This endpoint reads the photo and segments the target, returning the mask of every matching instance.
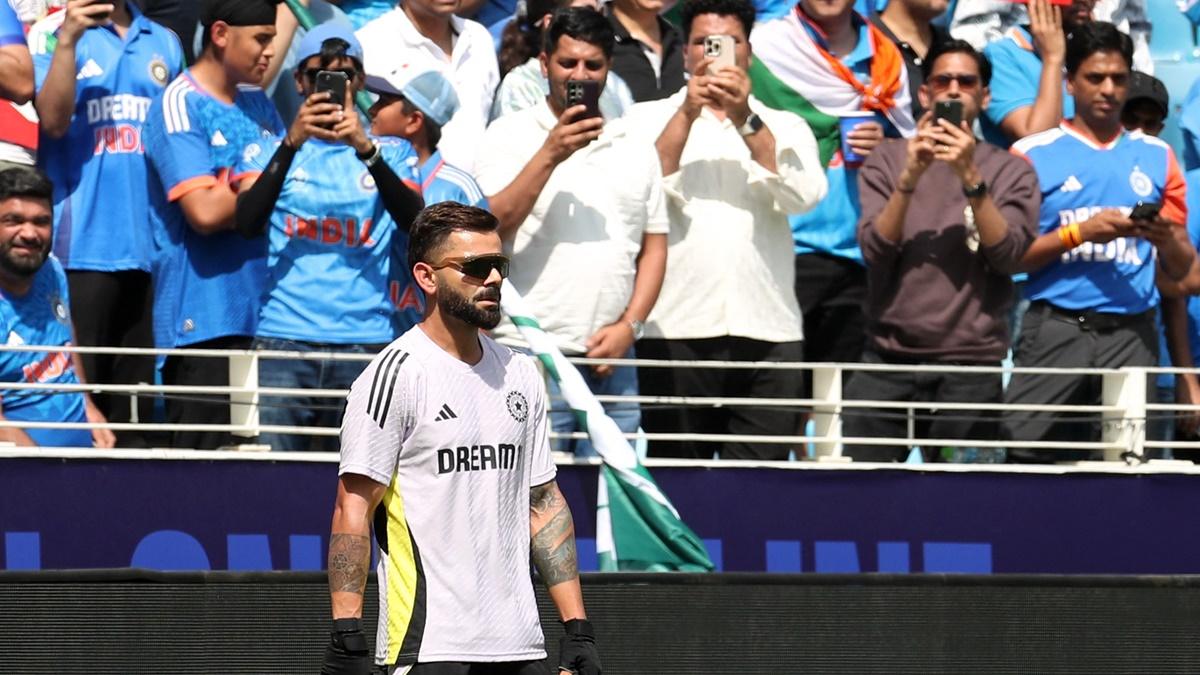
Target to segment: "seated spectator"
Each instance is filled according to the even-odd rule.
[[[364,49],[364,56],[375,72],[422,72],[436,69],[452,82],[462,106],[443,130],[441,151],[449,163],[471,173],[475,171],[476,156],[480,151],[482,138],[490,116],[494,94],[500,82],[498,66],[491,36],[481,24],[454,15],[463,0],[446,3],[433,0],[407,0],[399,6],[364,26],[356,33]]]
[[[1076,116],[1054,129],[1020,140],[1012,149],[1029,159],[1038,173],[1042,194],[1040,233],[1021,263],[1030,274],[1027,290],[1032,301],[1015,354],[1016,367],[1090,368],[1151,367],[1157,363],[1158,338],[1154,318],[1160,295],[1155,285],[1156,272],[1178,281],[1187,274],[1196,256],[1183,225],[1187,220],[1184,180],[1170,146],[1155,138],[1125,131],[1121,124],[1122,106],[1127,95],[1132,59],[1132,41],[1111,24],[1098,22],[1074,29],[1067,47],[1068,86],[1075,101]],[[1101,376],[1015,373],[1006,392],[1006,402],[1027,405],[1100,404]],[[1009,438],[1020,441],[1096,440],[1100,428],[1093,415],[1063,419],[1059,413],[1014,411],[1006,419]],[[1009,461],[1028,462],[1086,459],[1091,453],[1011,448]],[[1141,203],[1159,203],[1160,212],[1132,218],[1132,208]]]
[[[115,0],[110,4],[74,4],[36,24],[31,31],[38,87],[36,106],[40,121],[39,163],[55,186],[55,254],[66,270],[73,299],[72,320],[80,345],[144,348],[153,346],[151,263],[153,255],[147,179],[148,166],[142,134],[148,108],[180,72],[184,54],[175,34],[142,15],[136,4]],[[88,355],[80,356],[92,381],[108,384],[146,384],[155,382],[155,359],[151,356]],[[149,396],[136,396],[136,414],[129,394],[100,394],[94,400],[110,421],[118,423],[152,419],[154,400]],[[119,432],[122,447],[143,447],[152,442],[138,431]],[[124,198],[121,208],[113,209],[113,196],[119,191]]]
[[[248,144],[282,135],[286,128],[259,86],[271,58],[276,4],[271,0],[206,0],[202,9],[204,49],[194,65],[173,81],[150,108],[144,130],[145,144],[151,151],[150,193],[156,255],[152,268],[155,295],[154,314],[156,345],[161,348],[249,349],[256,331],[266,270],[266,241],[247,241],[235,232],[236,196],[228,179]],[[166,385],[229,386],[226,362],[205,357],[172,355],[163,364],[162,377]],[[168,422],[192,424],[229,424],[228,396],[192,396],[167,400],[166,411]],[[180,431],[172,433],[174,447],[215,448],[231,441],[227,432]]]
[[[600,358],[633,358],[635,341],[642,336],[644,324],[657,299],[665,268],[668,226],[658,158],[652,146],[631,136],[619,121],[606,126],[601,118],[584,117],[585,105],[566,106],[566,81],[587,80],[603,85],[611,64],[614,38],[610,24],[593,9],[571,8],[557,13],[547,29],[547,50],[541,58],[550,82],[550,94],[541,105],[504,116],[492,124],[484,140],[478,175],[513,260],[510,282],[535,311],[543,328],[566,354]],[[583,375],[594,393],[606,395],[637,395],[637,379],[634,367],[601,365],[589,369]],[[641,421],[636,403],[605,404],[605,409],[625,433],[635,432]],[[561,409],[550,413],[554,430],[568,433],[580,428],[572,411]],[[507,320],[494,333],[509,344],[521,344],[515,326]],[[586,440],[559,444],[581,456],[596,452]]]
[[[239,191],[236,215],[238,233],[250,238],[268,234],[268,276],[254,346],[255,350],[377,354],[395,337],[387,281],[398,271],[392,269],[396,241],[422,208],[409,161],[415,153],[407,141],[377,142],[367,135],[353,106],[353,95],[363,84],[362,49],[348,27],[330,23],[308,32],[300,46],[303,57],[295,79],[305,103],[283,140],[248,144],[234,179]],[[259,363],[259,386],[298,389],[348,389],[367,362],[262,358]],[[335,428],[340,425],[341,406],[328,397],[263,397],[260,415],[261,425]],[[259,441],[283,451],[338,451],[337,437],[263,433]],[[344,101],[331,101],[328,92],[315,93],[316,77],[322,71],[342,72],[349,80]],[[408,188],[396,174],[410,178]],[[332,299],[327,292],[331,287],[339,290]]]
[[[499,53],[501,84],[492,106],[491,116],[493,120],[505,114],[536,106],[543,101],[550,91],[538,57],[543,48],[543,32],[556,8],[567,7],[588,7],[597,9],[595,0],[530,0],[526,5],[526,13],[516,19],[505,28]],[[620,117],[634,101],[627,84],[614,72],[610,72],[599,100],[600,112],[609,120]]]
[[[1010,0],[958,0],[951,8],[953,14],[949,27],[952,37],[970,42],[976,49],[982,50],[989,44],[1003,39],[1013,27],[1030,24],[1030,15],[1025,2],[1014,2]],[[1113,23],[1123,32],[1131,36],[1134,44],[1134,68],[1144,72],[1152,72],[1153,60],[1150,48],[1151,25],[1146,10],[1146,0],[1088,0],[1091,19]]]
[[[986,140],[1002,147],[1029,135],[1054,128],[1063,120],[1074,116],[1073,101],[1066,92],[1062,71],[1065,55],[1067,34],[1076,28],[1091,23],[1091,13],[1095,0],[1075,0],[1074,4],[1064,8],[1051,4],[1049,0],[1029,0],[1029,26],[1014,26],[1000,39],[984,47],[984,53],[993,66],[992,100],[980,123]]]
[[[50,254],[52,239],[52,185],[46,177],[29,166],[0,171],[0,328],[6,332],[8,345],[70,346],[73,340],[69,310],[70,296],[66,277],[60,265]],[[105,417],[84,392],[23,389],[4,391],[0,404],[0,420],[37,422],[106,423]],[[85,379],[78,360],[66,352],[35,352],[5,351],[0,359],[0,382],[76,385]],[[115,437],[110,430],[0,428],[0,440],[22,446],[87,447],[113,448]]]
[[[973,136],[973,124],[988,101],[989,63],[966,42],[950,41],[934,45],[925,66],[927,75],[919,93],[923,108],[944,102],[961,104],[962,120],[958,126],[929,112],[920,119],[915,139],[887,141],[873,152],[858,175],[863,212],[858,238],[868,270],[867,347],[863,362],[880,364],[1000,366],[1011,344],[1007,316],[1014,301],[1012,275],[1037,233],[1040,198],[1037,176],[1027,162]],[[921,402],[998,403],[1003,399],[1001,373],[952,372],[861,371],[848,381],[845,394],[848,399]],[[993,411],[917,409],[916,438],[995,440],[998,434],[998,415]],[[845,437],[908,437],[906,411],[850,408],[843,415]],[[858,461],[905,461],[909,451],[903,446],[864,445],[847,447],[845,454]],[[927,462],[938,459],[933,448],[924,448]]]
[[[950,0],[891,0],[881,13],[871,13],[870,21],[898,47],[904,59],[912,105],[914,120],[924,113],[917,91],[924,80],[922,66],[932,46],[949,38],[948,32],[932,22],[946,11]]]
[[[473,178],[462,170],[446,163],[438,149],[443,127],[457,111],[459,103],[452,84],[437,71],[427,71],[408,78],[406,73],[393,72],[381,76],[367,71],[366,88],[380,97],[370,110],[372,133],[381,136],[394,136],[407,140],[415,152],[416,179],[426,206],[449,200],[487,210],[487,200]]]
[[[34,164],[34,150],[37,144],[37,123],[32,118],[30,102],[34,93],[34,72],[30,52],[27,46],[24,26],[11,6],[4,2],[0,2],[0,170]]]
[[[659,299],[646,322],[646,338],[638,343],[638,356],[649,359],[795,362],[801,360],[801,315],[794,291],[794,270],[788,214],[808,211],[824,196],[826,183],[813,134],[801,117],[766,107],[751,95],[747,70],[751,56],[749,35],[754,23],[754,8],[749,0],[686,0],[682,10],[686,49],[683,57],[692,76],[686,85],[670,98],[634,105],[623,122],[658,148],[670,218],[668,265]],[[642,395],[798,398],[803,385],[800,371],[643,368],[637,372]],[[646,432],[794,435],[800,415],[786,408],[738,406],[714,409],[696,407],[648,408],[642,414]],[[765,443],[651,442],[651,455],[688,458],[787,459],[789,446]],[[736,63],[710,75],[711,59],[705,56],[706,37],[726,34],[734,39]]]
[[[797,113],[807,120],[818,141],[822,163],[827,165],[828,194],[813,210],[790,218],[794,241],[796,293],[803,316],[806,360],[817,362],[858,362],[865,341],[863,307],[866,295],[866,277],[855,233],[860,211],[856,181],[858,168],[886,135],[910,137],[915,130],[904,63],[898,48],[853,8],[853,0],[803,0],[784,17],[757,24],[750,37],[756,58],[749,71],[756,97],[768,106]],[[842,139],[839,130],[839,117],[865,115]],[[846,151],[852,151],[854,161],[846,161]]]
[[[612,58],[612,69],[628,86],[636,103],[669,97],[684,85],[683,45],[678,30],[659,15],[664,9],[664,0],[612,0],[606,9],[609,21],[617,37]]]

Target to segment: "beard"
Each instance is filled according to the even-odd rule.
[[[496,287],[482,287],[475,293],[472,299],[458,293],[452,288],[447,287],[439,290],[437,302],[439,309],[447,315],[455,318],[475,327],[490,330],[495,328],[499,323],[502,317],[502,311],[498,305],[500,298],[500,289]],[[490,309],[482,309],[474,303],[485,300],[497,301],[497,306]]]
[[[37,273],[46,261],[50,248],[48,242],[38,253],[31,255],[27,254],[23,251],[19,252],[15,251],[12,240],[0,245],[0,267],[11,274],[18,277],[30,277]]]

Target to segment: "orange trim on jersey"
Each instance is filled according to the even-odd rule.
[[[262,175],[262,171],[248,171],[230,176],[230,184],[235,187],[235,190],[240,191],[240,183],[247,180],[255,181]]]
[[[210,188],[219,182],[216,176],[208,175],[203,175],[187,179],[179,183],[169,190],[167,195],[168,201],[172,202],[177,201],[186,195],[197,190]]]
[[[1166,184],[1163,191],[1163,202],[1161,212],[1161,217],[1174,222],[1178,227],[1186,227],[1187,219],[1186,190],[1187,192],[1186,182],[1173,150],[1167,147],[1167,161]]]
[[[1035,52],[1034,46],[1026,39],[1021,30],[1015,27],[1011,27],[1008,32],[1008,37],[1014,41],[1019,47],[1027,51]]]
[[[1112,139],[1107,142],[1102,142],[1096,139],[1094,135],[1075,126],[1070,119],[1062,121],[1060,125],[1063,130],[1074,136],[1078,139],[1096,149],[1103,150],[1109,150],[1115,147],[1122,137],[1126,136],[1128,132],[1122,128]]]
[[[1024,153],[1019,150],[1014,146],[1010,146],[1009,149],[1010,154],[1011,154],[1022,159],[1028,163],[1032,166],[1032,162],[1028,156]]]

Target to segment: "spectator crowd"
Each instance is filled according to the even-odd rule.
[[[1168,90],[1152,74],[1145,9],[1140,0],[1006,3],[987,0],[680,0],[401,0],[5,1],[0,6],[0,312],[9,344],[175,349],[169,358],[8,350],[0,355],[0,380],[64,386],[4,391],[0,418],[29,421],[137,423],[160,419],[183,426],[166,437],[138,430],[0,429],[0,439],[26,445],[218,448],[230,444],[230,398],[218,395],[136,396],[86,393],[84,383],[228,387],[228,368],[203,350],[227,349],[374,354],[422,319],[425,300],[407,265],[408,227],[423,207],[450,200],[492,211],[510,261],[446,259],[443,264],[482,284],[495,268],[505,275],[564,354],[591,358],[890,364],[845,375],[845,398],[920,403],[917,416],[851,407],[845,413],[846,454],[861,461],[905,461],[908,449],[864,441],[915,435],[935,439],[1021,441],[1007,461],[1045,463],[1090,455],[1036,448],[1038,443],[1099,440],[1100,417],[1046,412],[1058,405],[1099,405],[1104,367],[1194,366],[1200,346],[1200,216],[1189,204],[1200,188],[1159,135],[1172,108]],[[623,431],[769,436],[801,434],[807,415],[795,406],[639,406],[632,397],[806,398],[814,388],[797,370],[585,366],[585,380]],[[332,450],[331,438],[286,433],[293,426],[338,426],[342,409],[329,398],[264,395],[260,422],[280,430],[258,439],[276,450]],[[347,389],[365,362],[263,359],[258,384],[293,390]],[[786,459],[794,449],[779,443],[655,441],[651,457]],[[562,451],[594,455],[573,412],[550,410]],[[1190,374],[1151,385],[1158,400],[1200,404],[1200,380]],[[1078,369],[1072,374],[1020,371],[1006,384],[997,370],[910,370],[913,365],[1000,366],[1010,355],[1017,367]],[[1151,421],[1155,438],[1200,439],[1196,415]],[[518,352],[530,349],[507,318],[492,333]],[[306,31],[291,4],[320,21]],[[1025,405],[1003,415],[986,407],[1001,402]],[[946,401],[982,407],[938,410]]]

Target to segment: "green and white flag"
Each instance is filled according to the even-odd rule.
[[[601,571],[635,570],[650,571],[712,571],[714,567],[700,539],[681,520],[679,514],[639,461],[636,453],[612,419],[608,417],[576,368],[567,361],[554,342],[542,329],[517,291],[505,280],[502,291],[501,307],[518,328],[531,350],[558,384],[567,403],[587,432],[603,463],[599,477],[596,533]]]

